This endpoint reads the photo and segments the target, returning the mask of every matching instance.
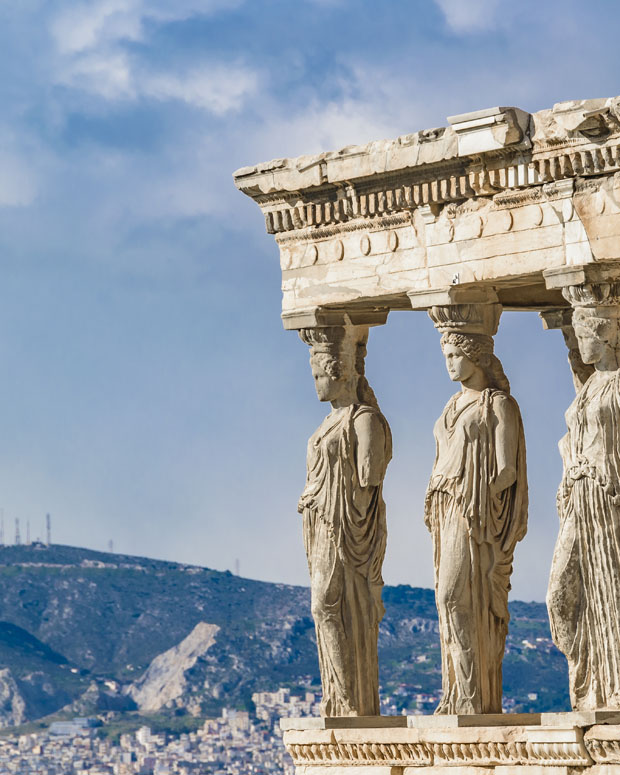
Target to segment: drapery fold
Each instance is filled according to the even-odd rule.
[[[560,529],[554,555],[547,599],[553,640],[567,658],[572,706],[575,710],[620,709],[620,371],[606,373],[596,372],[586,382],[566,413],[567,433],[560,443],[564,469],[558,496]]]
[[[359,479],[354,422],[365,413],[373,413],[382,423],[384,434],[384,471],[391,457],[391,434],[386,420],[376,407],[364,405],[354,405],[333,411],[315,432],[308,444],[306,485],[298,506],[303,518],[303,533],[311,581],[312,612],[315,622],[323,695],[321,713],[326,716],[379,715],[377,640],[379,624],[384,614],[381,593],[383,582],[381,571],[387,536],[385,510],[381,485],[363,487]]]
[[[471,392],[469,401],[460,394],[451,397],[435,427],[437,451],[435,463],[425,502],[425,522],[433,537],[436,599],[438,608],[442,661],[443,696],[436,713],[502,713],[502,662],[509,617],[507,602],[515,545],[526,534],[528,498],[524,432],[518,406],[512,397],[502,391],[487,389],[479,393]],[[492,484],[498,475],[497,450],[499,416],[513,418],[514,427],[503,431],[516,434],[516,479],[511,486],[496,494],[492,494]],[[510,402],[510,412],[501,412],[501,402]]]

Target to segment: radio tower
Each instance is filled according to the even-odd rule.
[[[48,548],[51,544],[51,517],[49,513],[46,516],[46,544]]]
[[[16,518],[15,521],[15,545],[17,546],[21,545],[20,527],[18,518]]]
[[[27,521],[26,540],[26,545],[30,545],[31,541],[30,538],[30,523],[28,519]]]
[[[4,546],[4,508],[0,509],[0,546]]]

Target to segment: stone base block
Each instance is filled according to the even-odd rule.
[[[336,765],[329,767],[329,770],[321,766],[308,766],[296,767],[296,775],[323,775],[327,772],[331,775],[402,775],[402,768],[386,766],[358,766]]]
[[[296,766],[296,775],[580,775],[620,775],[620,725],[617,714],[567,714],[526,714],[485,717],[396,717],[390,721],[381,718],[349,719],[287,719],[282,722],[284,743]]]

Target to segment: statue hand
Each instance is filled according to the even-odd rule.
[[[489,489],[492,497],[496,497],[514,483],[516,479],[516,472],[514,468],[510,467],[505,467],[489,484]]]
[[[303,513],[304,509],[312,507],[314,504],[314,499],[308,495],[302,494],[299,500],[298,504],[297,509],[300,514]]]

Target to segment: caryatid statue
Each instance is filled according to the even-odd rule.
[[[507,604],[515,545],[526,534],[528,498],[524,433],[518,404],[510,394],[509,383],[494,350],[493,336],[499,323],[500,303],[433,306],[428,313],[442,335],[441,344],[450,378],[462,387],[448,402],[434,428],[436,455],[425,503],[425,521],[433,538],[436,600],[439,617],[443,696],[435,713],[474,714],[502,713],[502,663],[509,619]]]
[[[575,710],[620,709],[620,310],[620,282],[567,286],[562,292],[573,308],[572,322],[583,362],[594,366],[594,371],[583,385],[566,413],[567,433],[560,443],[563,466],[563,475],[557,498],[560,528],[554,554],[547,598],[553,639],[568,661],[571,702]]]
[[[390,428],[364,375],[368,327],[347,325],[302,329],[299,336],[311,347],[310,362],[319,400],[331,403],[332,409],[309,440],[307,454],[307,481],[298,506],[303,518],[303,535],[311,581],[311,607],[315,624],[323,695],[321,710],[322,716],[363,716],[380,714],[377,646],[379,625],[384,613],[381,597],[383,582],[381,573],[387,537],[385,507],[382,495],[382,484],[392,451]]]

